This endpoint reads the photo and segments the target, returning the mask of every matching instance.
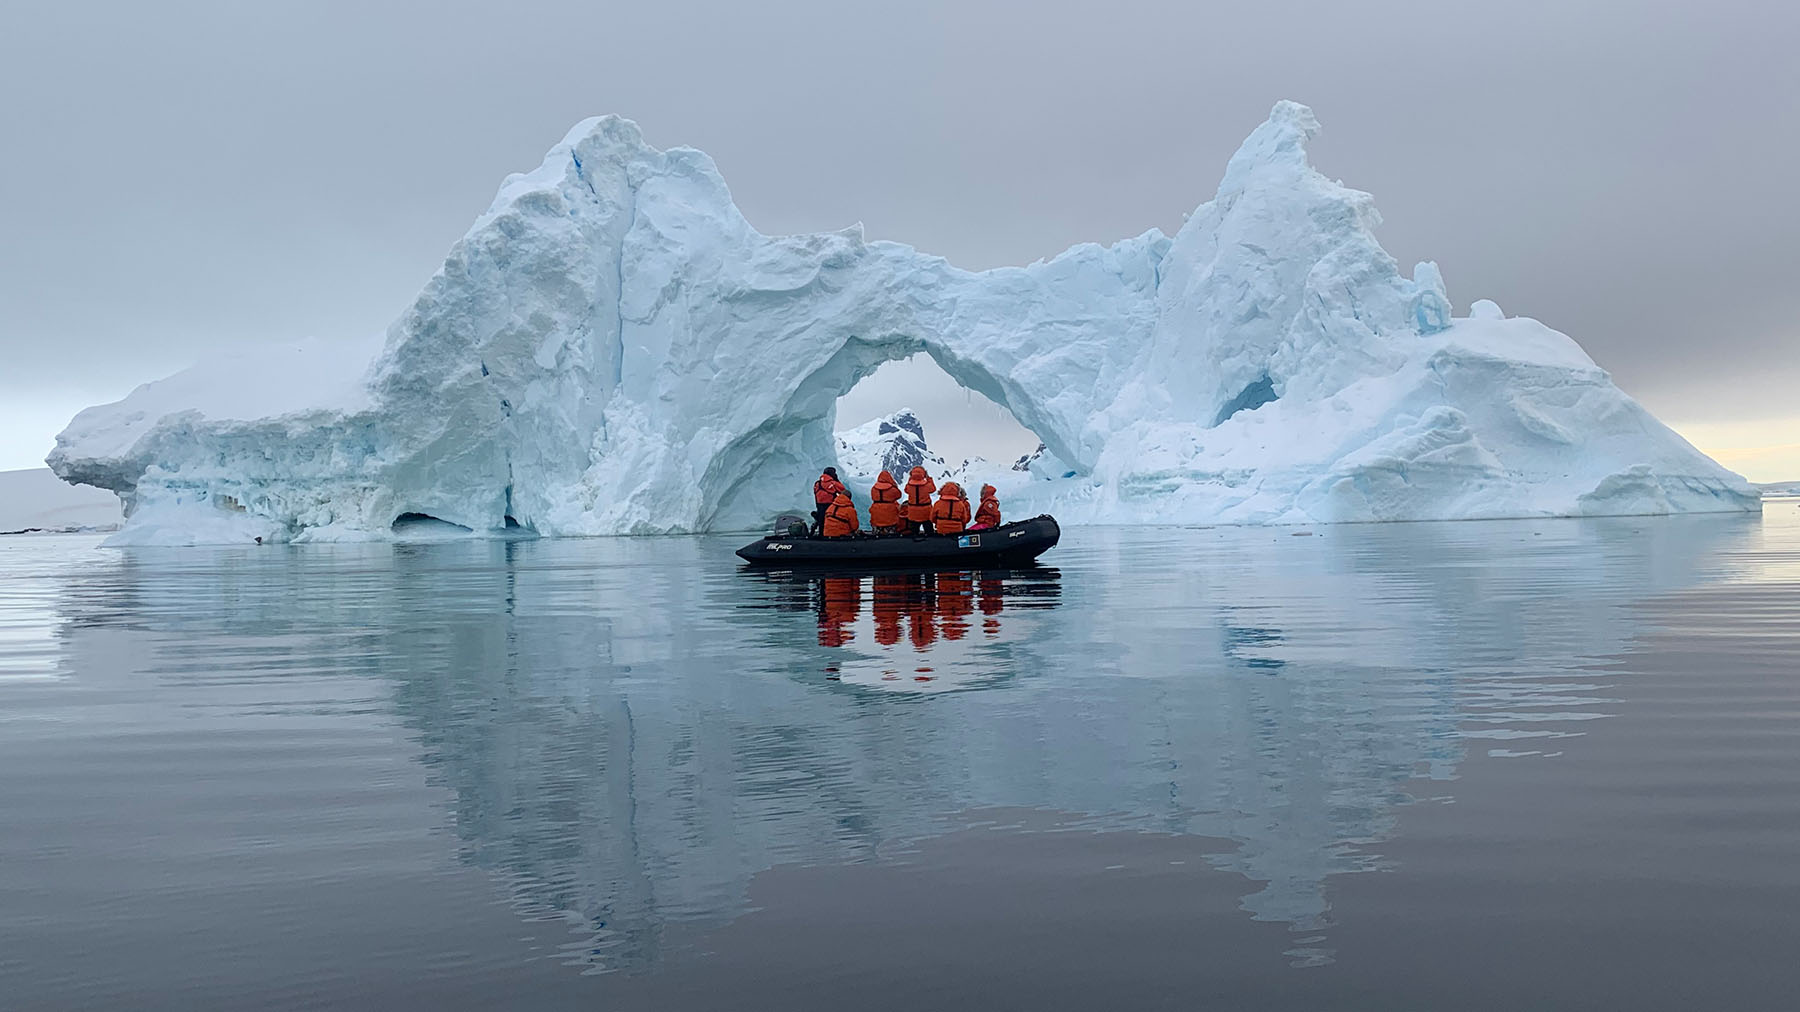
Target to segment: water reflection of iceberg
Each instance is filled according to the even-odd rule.
[[[455,828],[468,861],[505,875],[523,908],[575,921],[583,939],[570,955],[598,969],[654,962],[673,923],[735,917],[754,874],[778,864],[860,862],[943,830],[948,815],[998,806],[1086,814],[1095,826],[1203,835],[1236,841],[1215,863],[1258,883],[1243,900],[1249,913],[1311,933],[1329,925],[1329,876],[1380,866],[1379,846],[1419,778],[1450,779],[1471,743],[1519,752],[1608,712],[1613,693],[1595,659],[1620,651],[1637,631],[1633,600],[1694,583],[1753,522],[1698,519],[1344,527],[1304,540],[1265,530],[1083,532],[1065,547],[1053,593],[996,593],[997,613],[983,613],[984,588],[857,581],[855,615],[847,617],[850,586],[741,576],[712,560],[713,542],[697,539],[284,549],[207,564],[126,555],[118,594],[70,596],[63,634],[74,651],[99,631],[200,630],[255,641],[316,639],[317,661],[378,676],[395,685],[394,707],[453,799]],[[931,668],[958,693],[878,691],[869,674],[898,660]],[[907,609],[924,606],[933,634],[911,633]]]

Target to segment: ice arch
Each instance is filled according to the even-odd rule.
[[[983,363],[951,355],[941,340],[920,338],[916,329],[912,331],[846,335],[826,359],[798,380],[791,394],[777,409],[711,457],[701,482],[702,514],[698,522],[703,529],[729,528],[734,518],[759,515],[783,508],[783,504],[800,505],[819,467],[836,462],[836,401],[883,364],[926,353],[956,382],[987,397],[1018,416],[1022,411],[1036,419],[1047,415],[1028,392],[1012,388]]]
[[[914,333],[892,333],[870,337],[852,336],[814,370],[801,379],[778,411],[713,456],[702,486],[703,499],[716,505],[700,520],[704,528],[728,528],[733,518],[770,512],[799,504],[820,466],[836,461],[836,408],[838,400],[884,364],[926,354],[956,384],[990,400],[1031,432],[1046,431],[1040,438],[1060,456],[1089,468],[1078,451],[1080,431],[1055,426],[1079,420],[1058,418],[1053,406],[1005,375],[995,373],[993,363],[957,351],[954,341],[919,337]]]
[[[358,528],[417,511],[479,529],[497,527],[504,515],[545,533],[637,533],[753,527],[802,500],[816,470],[834,459],[833,421],[836,399],[884,362],[926,353],[953,379],[1007,410],[1080,473],[1091,469],[1106,441],[1090,427],[1095,409],[1126,380],[1121,362],[1146,343],[1155,317],[1156,271],[1169,240],[1154,231],[1109,248],[1082,245],[1049,262],[973,274],[899,244],[864,241],[859,228],[807,236],[764,237],[744,221],[709,158],[695,151],[651,149],[630,122],[608,117],[578,126],[535,173],[514,177],[393,330],[372,381],[384,472],[368,515],[348,518]]]

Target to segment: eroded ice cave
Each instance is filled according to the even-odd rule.
[[[1409,280],[1375,240],[1372,198],[1328,180],[1309,166],[1305,145],[1319,127],[1308,108],[1282,101],[1232,158],[1217,192],[1172,238],[1154,230],[1107,247],[1087,243],[1028,267],[969,272],[902,244],[864,241],[860,231],[764,237],[742,217],[710,158],[692,149],[655,150],[630,121],[610,116],[579,123],[534,172],[513,176],[384,340],[359,355],[313,346],[207,363],[76,416],[47,460],[62,478],[118,491],[130,515],[118,543],[381,538],[409,513],[484,532],[514,526],[553,536],[749,529],[798,504],[820,466],[833,461],[835,399],[884,362],[925,352],[958,382],[1003,406],[1045,442],[1053,468],[993,474],[1012,515],[1052,509],[1065,522],[1278,523],[1759,509],[1755,491],[1650,416],[1568,337],[1482,301],[1468,319],[1455,319],[1435,264],[1420,263]]]

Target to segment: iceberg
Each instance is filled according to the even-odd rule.
[[[630,120],[609,116],[580,122],[533,172],[512,176],[379,345],[297,348],[197,367],[76,416],[46,460],[61,478],[118,492],[129,517],[115,544],[392,538],[396,522],[429,519],[479,534],[514,529],[546,535],[648,534],[751,529],[802,501],[818,468],[836,460],[835,400],[883,363],[924,352],[959,383],[999,404],[1042,440],[1051,467],[993,469],[1013,515],[1051,509],[1069,523],[1300,523],[1758,510],[1756,491],[1650,416],[1568,337],[1483,301],[1455,319],[1437,266],[1424,262],[1407,277],[1376,241],[1373,199],[1315,172],[1305,150],[1319,126],[1306,106],[1281,101],[1232,158],[1216,193],[1171,237],[1155,229],[1108,246],[1084,244],[1033,265],[971,272],[897,242],[865,241],[860,227],[813,235],[763,236],[744,219],[710,158],[692,148],[654,149]]]

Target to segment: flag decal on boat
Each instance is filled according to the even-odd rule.
[[[980,547],[980,535],[964,535],[958,538],[958,548]]]

